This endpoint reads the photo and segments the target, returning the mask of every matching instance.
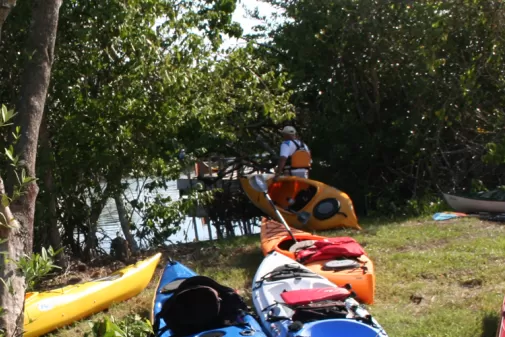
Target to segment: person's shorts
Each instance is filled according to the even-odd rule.
[[[285,175],[295,176],[308,179],[308,170],[292,170],[291,172],[287,171],[286,170]]]

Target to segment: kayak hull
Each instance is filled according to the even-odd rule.
[[[485,200],[468,198],[444,193],[444,197],[449,206],[457,212],[468,213],[505,213],[505,201],[501,201]]]
[[[305,265],[310,270],[326,278],[338,286],[343,286],[350,283],[360,302],[373,305],[375,292],[375,274],[374,265],[368,256],[362,255],[356,260],[360,264],[359,268],[340,270],[342,271],[323,270],[324,265],[332,260],[324,260],[311,262]],[[263,218],[262,220],[260,237],[261,243],[261,248],[265,256],[272,251],[276,251],[294,260],[296,259],[295,254],[289,251],[289,247],[294,243],[282,224],[281,223]],[[314,240],[322,240],[327,237],[312,234],[296,229],[291,230],[297,241]]]
[[[171,292],[167,294],[162,292],[164,286],[175,281],[187,279],[199,275],[181,263],[174,261],[170,261],[165,268],[159,282],[153,299],[153,303],[151,313],[151,319],[156,337],[169,337],[173,335],[170,330],[166,328],[166,322],[158,316],[162,310],[164,303],[172,296]],[[228,337],[241,337],[245,336],[254,337],[267,337],[263,332],[259,323],[250,315],[244,315],[242,318],[247,325],[241,326],[230,326],[204,331],[184,337],[193,337],[220,336],[225,335]]]
[[[356,321],[356,317],[349,313],[342,318],[334,318],[318,320],[311,322],[302,322],[294,330],[292,317],[295,313],[294,309],[284,304],[283,293],[305,289],[321,289],[336,288],[335,284],[323,277],[312,272],[298,263],[277,252],[273,251],[264,258],[253,279],[252,298],[255,309],[265,332],[271,337],[288,337],[305,336],[318,337],[335,336],[339,337],[350,336],[375,337],[387,337],[386,333],[380,325],[373,318],[374,326]],[[312,276],[297,272],[294,278],[265,279],[264,275],[272,275],[272,271],[287,265],[298,267],[308,271]],[[359,305],[355,300],[349,299],[344,300]],[[367,313],[366,309],[362,308]]]
[[[357,217],[355,213],[352,201],[347,194],[335,188],[320,182],[295,176],[280,176],[276,182],[273,181],[273,175],[265,175],[269,194],[277,208],[290,226],[296,228],[314,230],[325,230],[334,228],[345,227],[357,229],[361,229],[358,223]],[[250,176],[240,177],[240,182],[244,191],[254,205],[273,218],[278,218],[275,212],[263,193],[255,190],[250,184],[248,179]],[[305,200],[289,209],[289,203],[288,199],[296,200],[301,191],[308,194]],[[299,221],[298,216],[299,212],[306,212],[310,214],[310,217],[306,224]]]
[[[37,337],[108,308],[111,304],[123,301],[135,296],[145,289],[150,281],[161,257],[161,252],[149,258],[119,270],[104,278],[61,288],[45,292],[32,292],[26,294],[25,301],[24,322],[24,337]]]

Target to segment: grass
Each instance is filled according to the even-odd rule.
[[[484,222],[471,217],[443,222],[435,222],[428,219],[418,219],[393,222],[374,220],[363,220],[364,231],[360,233],[348,230],[324,232],[328,236],[352,236],[361,243],[375,264],[377,284],[375,304],[368,308],[391,336],[416,337],[494,337],[499,323],[499,312],[505,293],[505,227],[497,223]],[[219,242],[203,243],[171,250],[166,253],[202,274],[215,278],[218,281],[240,290],[241,294],[249,300],[251,280],[262,258],[258,235]],[[89,318],[95,320],[107,314],[119,318],[134,312],[148,317],[155,286],[158,282],[163,263],[159,268],[149,287],[140,295],[128,301],[112,306],[107,313],[101,313]],[[88,321],[81,321],[49,335],[56,337],[77,336],[90,329]]]

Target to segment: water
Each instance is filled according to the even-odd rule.
[[[121,237],[124,237],[122,231],[117,210],[114,199],[109,199],[100,216],[98,222],[99,233],[97,235],[101,243],[100,245],[106,252],[110,252],[110,243],[112,239],[116,237],[116,233],[119,231]],[[195,230],[192,218],[188,217],[181,225],[181,229],[176,233],[168,238],[167,243],[192,242],[196,240]],[[125,194],[129,200],[136,199],[138,196],[139,201],[143,201],[146,194],[154,196],[156,192],[150,194],[139,189],[145,182],[134,179],[127,179],[128,187]],[[195,218],[197,234],[200,241],[205,241],[209,240],[209,225],[213,240],[217,238],[217,234],[214,226],[202,223],[201,219]],[[174,201],[179,199],[179,192],[176,181],[169,181],[166,189],[156,191],[163,197],[169,196]],[[141,222],[140,214],[134,213],[132,217],[132,222],[137,225]],[[235,234],[238,236],[242,235],[240,228],[235,228]],[[253,226],[253,233],[259,233],[259,226]],[[148,179],[147,182],[152,181]]]

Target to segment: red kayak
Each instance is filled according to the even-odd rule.
[[[500,312],[500,322],[496,337],[505,337],[505,297]]]

